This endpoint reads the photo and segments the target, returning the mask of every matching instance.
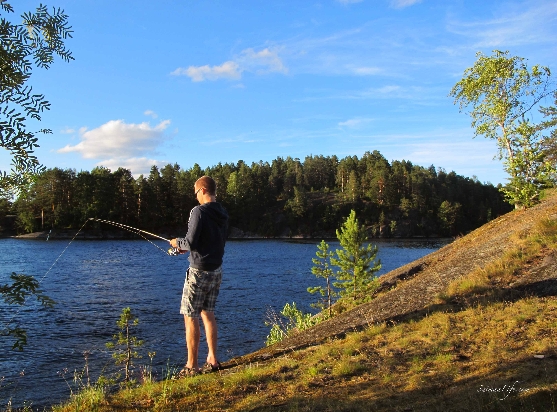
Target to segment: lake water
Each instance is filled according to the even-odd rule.
[[[21,309],[0,303],[0,328],[4,328],[8,320],[13,318],[27,329],[28,343],[23,352],[10,351],[12,342],[0,336],[0,410],[8,405],[21,406],[25,402],[38,411],[48,405],[66,400],[80,384],[73,381],[75,371],[82,373],[87,353],[90,380],[94,382],[101,373],[108,374],[116,369],[105,345],[118,330],[116,323],[123,308],[130,307],[140,322],[132,334],[146,341],[141,350],[144,357],[136,362],[147,366],[150,362],[147,352],[157,352],[151,364],[157,379],[164,377],[169,369],[180,368],[185,362],[185,339],[182,315],[178,314],[187,261],[186,255],[168,256],[147,241],[51,241],[0,239],[0,284],[8,283],[11,272],[35,275],[45,293],[58,303],[53,309],[44,309],[31,300]],[[319,280],[310,273],[318,242],[294,242],[275,240],[231,241],[227,243],[223,271],[224,275],[216,311],[219,329],[219,357],[222,361],[254,351],[264,346],[269,327],[265,326],[266,313],[270,310],[280,311],[286,302],[295,302],[303,311],[312,311],[310,304],[319,298],[306,292],[307,287],[319,285]],[[412,241],[376,241],[383,267],[379,274],[385,273],[434,251],[445,245],[447,241]],[[200,362],[206,355],[203,341],[200,348]],[[169,245],[163,241],[156,241],[165,251]],[[330,241],[331,249],[339,248],[338,242]]]

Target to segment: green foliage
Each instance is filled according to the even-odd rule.
[[[524,58],[509,55],[505,52],[495,50],[492,56],[485,56],[479,51],[474,66],[465,70],[464,76],[453,88],[450,93],[460,105],[460,110],[471,105],[472,109],[469,113],[476,136],[482,136],[496,140],[499,150],[499,158],[504,160],[505,171],[510,174],[510,182],[504,189],[505,196],[517,207],[528,207],[538,201],[539,192],[547,183],[547,176],[555,166],[546,161],[546,153],[543,149],[541,135],[537,133],[545,125],[534,125],[526,118],[532,109],[537,106],[542,99],[554,92],[550,79],[550,68],[536,65],[529,70]]]
[[[135,349],[143,345],[144,342],[136,337],[131,335],[131,329],[139,324],[139,320],[132,314],[131,308],[127,307],[123,309],[119,319],[116,323],[120,330],[117,334],[113,335],[113,342],[109,342],[106,344],[107,348],[114,350],[113,357],[117,365],[124,364],[124,369],[125,373],[124,382],[126,383],[130,382],[131,376],[131,370],[133,366],[133,359],[142,358]]]
[[[539,132],[536,131],[536,127],[526,121],[521,123],[517,129],[516,145],[520,147],[512,158],[507,158],[504,163],[505,169],[511,176],[508,184],[501,189],[511,204],[515,204],[518,207],[530,207],[539,202],[540,195],[543,189],[553,186],[551,179],[557,171],[556,165],[548,156],[543,147],[543,140],[539,138]]]
[[[440,206],[438,212],[438,216],[441,223],[442,227],[447,230],[448,234],[453,235],[455,226],[460,214],[461,206],[458,202],[454,204],[448,201],[443,201]]]
[[[45,307],[51,307],[56,303],[51,298],[44,294],[40,287],[39,282],[33,277],[28,275],[12,273],[9,277],[13,280],[12,284],[5,284],[0,287],[0,294],[5,302],[10,305],[16,305],[23,306],[29,296],[34,296],[41,305]],[[13,322],[13,317],[4,329],[0,333],[0,334],[14,337],[15,339],[12,349],[22,351],[27,342],[27,337],[25,329],[17,326],[13,327],[9,326]]]
[[[334,276],[334,273],[330,266],[330,259],[334,256],[333,252],[329,250],[329,246],[323,239],[320,244],[317,246],[318,250],[316,253],[317,258],[311,258],[314,265],[311,269],[311,272],[318,278],[324,278],[326,281],[326,287],[319,286],[313,287],[308,287],[308,292],[312,294],[319,293],[324,297],[326,297],[326,305],[323,305],[321,302],[313,306],[328,310],[329,317],[332,315],[331,312],[332,299],[337,296],[337,292],[332,288],[331,280]]]
[[[307,197],[304,189],[297,186],[293,188],[294,192],[294,196],[286,202],[285,207],[285,211],[289,211],[295,217],[299,218],[303,217],[306,213],[307,209]]]
[[[34,67],[48,69],[53,62],[56,55],[66,61],[74,60],[71,54],[64,46],[64,41],[71,36],[72,31],[67,22],[67,17],[61,9],[53,9],[51,14],[46,6],[40,5],[33,13],[27,12],[22,15],[22,23],[14,23],[5,16],[15,11],[6,0],[0,0],[0,8],[4,15],[0,19],[0,66],[2,75],[0,81],[0,146],[9,151],[12,158],[12,168],[9,174],[5,171],[0,171],[0,192],[8,191],[22,186],[31,180],[34,174],[43,170],[37,158],[33,154],[34,148],[38,147],[36,133],[51,133],[51,130],[44,129],[37,132],[29,131],[25,122],[29,119],[40,121],[42,112],[50,109],[50,105],[43,95],[35,93],[29,83]]]
[[[544,136],[541,142],[542,149],[546,160],[552,164],[557,166],[557,94],[557,90],[554,93],[555,102],[554,100],[554,106],[540,108],[540,112],[544,115],[545,120],[541,124],[541,128],[544,130],[550,130],[550,136]],[[552,171],[551,179],[555,184],[557,181],[557,170],[555,167]]]
[[[280,316],[274,312],[268,313],[267,318],[266,325],[271,327],[270,333],[267,337],[266,344],[268,346],[281,341],[295,331],[302,331],[316,324],[319,320],[318,318],[314,317],[309,313],[304,313],[298,309],[294,301],[292,304],[286,303],[283,309],[280,313]]]
[[[374,275],[381,267],[380,260],[375,261],[378,250],[377,247],[370,244],[366,246],[367,236],[365,227],[360,226],[356,218],[356,214],[353,209],[340,230],[337,230],[337,237],[343,249],[336,250],[337,258],[331,258],[331,263],[341,269],[336,274],[336,278],[341,281],[333,283],[334,286],[342,289],[341,294],[343,296],[351,295],[355,301],[359,295],[369,294],[376,288],[378,283]]]
[[[392,222],[396,221],[396,235],[403,237],[440,233],[439,220],[435,214],[443,201],[461,204],[460,215],[454,227],[454,233],[465,233],[487,222],[487,211],[491,209],[491,216],[496,217],[511,210],[511,206],[503,200],[503,196],[492,184],[486,184],[432,167],[426,169],[406,161],[393,161],[391,166],[378,152],[366,153],[360,160],[355,156],[338,161],[334,156],[310,161],[309,169],[298,161],[278,158],[270,165],[263,161],[248,166],[242,162],[217,165],[202,171],[197,164],[189,169],[182,169],[177,165],[168,165],[161,169],[154,166],[148,176],[140,176],[134,179],[129,170],[120,168],[114,172],[100,166],[89,171],[53,168],[41,173],[33,184],[20,191],[12,209],[16,211],[19,233],[51,229],[79,229],[89,217],[111,220],[147,230],[157,230],[163,227],[184,228],[187,224],[190,209],[197,204],[192,192],[193,185],[199,174],[206,173],[214,177],[218,185],[218,199],[229,211],[231,227],[269,237],[295,235],[333,236],[352,208],[367,226],[378,228],[373,235],[386,236],[388,231],[378,229],[390,227]],[[350,199],[348,180],[353,170],[360,185],[355,204]],[[345,170],[344,195],[334,181],[338,170]],[[87,229],[106,229],[96,223],[87,224]]]

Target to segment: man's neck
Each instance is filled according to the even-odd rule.
[[[200,202],[200,206],[201,205],[208,203],[216,202],[216,196],[207,195],[207,196],[202,197],[202,202]]]

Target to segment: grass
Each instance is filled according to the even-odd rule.
[[[557,220],[543,219],[536,223],[531,233],[515,233],[513,241],[514,247],[506,251],[500,259],[484,267],[478,268],[464,278],[457,280],[450,285],[447,290],[440,298],[445,301],[455,297],[462,297],[466,295],[481,295],[491,291],[495,292],[502,287],[509,286],[518,280],[522,271],[530,266],[532,262],[544,255],[547,250],[554,250],[557,246]]]
[[[271,409],[285,411],[404,410],[403,405],[413,405],[413,411],[440,410],[448,411],[471,410],[487,411],[496,410],[554,410],[557,393],[557,359],[555,329],[557,322],[557,299],[550,297],[540,298],[533,297],[513,302],[499,302],[492,305],[480,305],[455,313],[436,313],[417,321],[390,326],[382,325],[329,342],[318,347],[302,350],[262,364],[243,365],[230,372],[175,381],[169,380],[122,391],[100,402],[94,393],[81,393],[56,411],[95,410],[151,410],[156,411],[199,410],[263,411]],[[544,355],[540,360],[533,355]]]
[[[396,323],[372,324],[364,330],[308,348],[291,352],[264,362],[239,365],[218,373],[179,380],[148,382],[136,388],[126,389],[112,395],[84,392],[72,397],[68,403],[55,408],[56,412],[77,411],[144,411],[332,411],[557,411],[557,298],[553,296],[525,296],[508,299],[504,291],[521,280],[528,269],[557,247],[557,221],[543,219],[528,232],[515,234],[507,251],[498,261],[474,271],[454,282],[440,296],[434,310],[419,317],[408,317]]]

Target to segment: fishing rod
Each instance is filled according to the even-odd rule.
[[[161,248],[142,235],[142,233],[146,234],[165,241],[170,242],[170,240],[163,237],[141,229],[136,228],[120,223],[112,221],[96,218],[90,218],[87,220],[91,220],[109,224],[129,231],[133,233],[137,234],[141,236],[146,240],[147,240],[158,248],[162,250]],[[180,249],[172,247],[166,251],[167,254],[173,256],[181,254]]]

